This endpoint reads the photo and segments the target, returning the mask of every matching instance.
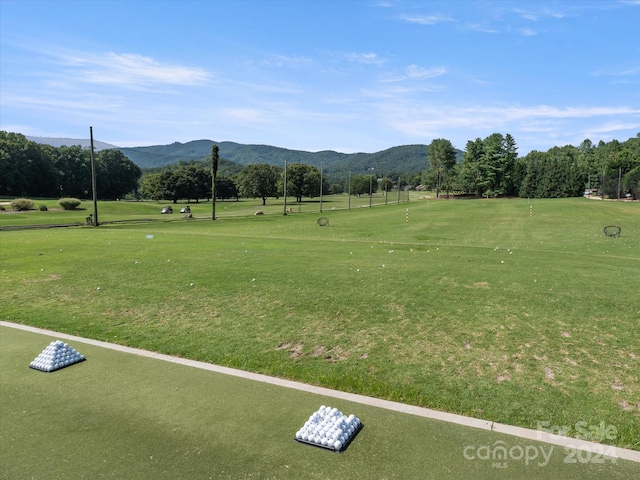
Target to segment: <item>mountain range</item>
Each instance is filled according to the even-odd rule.
[[[386,174],[392,172],[419,172],[428,168],[427,153],[427,145],[419,144],[398,146],[374,153],[357,153],[347,154],[329,150],[316,152],[300,151],[265,145],[241,144],[227,141],[217,142],[210,140],[197,140],[184,143],[177,142],[167,145],[136,147],[118,147],[107,143],[94,141],[95,150],[110,149],[117,149],[142,169],[162,168],[180,162],[202,161],[210,158],[213,144],[219,145],[219,157],[242,166],[257,163],[284,166],[285,160],[289,163],[302,163],[312,165],[333,174],[351,171],[355,174],[364,174],[373,169],[380,174]],[[29,140],[58,147],[64,145],[79,145],[83,147],[90,147],[90,141],[86,139],[27,137]],[[460,161],[463,152],[457,151]]]
[[[83,148],[90,148],[91,144],[90,139],[57,138],[49,137],[41,137],[24,135],[26,139],[36,143],[49,145],[54,147],[69,146],[80,146]],[[118,149],[118,147],[107,143],[94,140],[94,149],[97,151],[108,149]]]

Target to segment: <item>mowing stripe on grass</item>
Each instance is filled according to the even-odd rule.
[[[100,347],[183,365],[269,384],[335,398],[361,404],[465,426],[509,435],[525,439],[538,441],[559,446],[592,451],[601,444],[573,438],[550,434],[544,431],[528,429],[429,409],[330,389],[225,367],[124,346],[75,336],[9,322],[0,321],[0,326],[18,329],[30,332],[53,336],[72,341],[84,343]],[[609,450],[614,457],[640,463],[640,452],[611,446]]]

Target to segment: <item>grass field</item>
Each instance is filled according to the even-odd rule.
[[[86,357],[87,361],[48,375],[28,368],[29,363],[54,337],[0,327],[0,465],[0,478],[10,480],[35,479],[247,479],[251,478],[272,479],[490,479],[636,479],[640,474],[640,463],[611,459],[590,451],[578,452],[543,443],[404,414],[115,351],[78,342],[69,343]],[[366,425],[348,449],[339,455],[292,442],[295,431],[322,403],[359,416]],[[501,458],[485,458],[502,446],[507,453]]]
[[[615,426],[614,438],[593,438],[603,443],[640,450],[640,358],[638,274],[640,270],[640,204],[578,200],[495,200],[417,201],[363,209],[324,211],[331,224],[324,228],[315,224],[320,212],[257,217],[224,215],[217,221],[175,219],[171,221],[78,228],[1,232],[0,319],[335,388],[534,429],[540,423],[571,427],[575,436],[577,424]],[[24,221],[9,213],[0,215],[0,226],[22,222],[37,223],[53,212],[30,212]],[[126,218],[133,204],[117,202],[104,205],[105,218]],[[621,238],[605,238],[601,228],[612,223],[622,227]],[[198,206],[205,218],[211,204]],[[283,209],[274,202],[274,213]]]

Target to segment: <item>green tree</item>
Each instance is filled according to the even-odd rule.
[[[201,164],[193,163],[184,165],[180,170],[188,177],[187,189],[182,192],[187,200],[193,199],[198,203],[200,198],[209,199],[212,195],[212,181],[211,172]]]
[[[148,174],[142,177],[140,184],[139,191],[143,197],[158,201],[163,199],[164,192],[162,186],[162,181],[160,173],[151,173],[153,174]]]
[[[91,196],[91,174],[90,153],[88,149],[83,149],[79,146],[62,146],[53,150],[52,155],[54,168],[56,172],[59,190],[58,197],[88,198]]]
[[[623,178],[622,187],[624,191],[632,195],[632,199],[636,199],[640,198],[640,164],[627,173]]]
[[[390,178],[386,176],[382,178],[378,184],[379,189],[383,191],[388,192],[392,190],[394,184],[391,178]]]
[[[320,173],[318,169],[309,165],[298,163],[294,163],[287,166],[287,195],[295,197],[298,202],[301,202],[303,196],[312,197],[319,195],[320,191]]]
[[[96,160],[96,173],[97,191],[100,199],[115,199],[120,198],[128,193],[137,191],[138,186],[138,182],[142,174],[140,168],[127,158],[120,150],[110,149],[99,151]]]
[[[216,184],[215,188],[217,197],[223,200],[230,198],[238,198],[238,189],[234,181],[230,178],[223,175],[218,175],[216,179]]]
[[[519,197],[552,198],[578,196],[583,193],[585,181],[585,170],[581,165],[579,148],[571,146],[555,147],[546,152],[531,151],[528,155],[517,161],[518,176],[522,177],[519,186],[518,193]]]
[[[244,168],[238,176],[238,190],[243,197],[252,198],[261,198],[265,206],[267,198],[271,196],[278,196],[278,182],[282,169],[278,167],[265,164],[252,164]]]
[[[434,139],[429,146],[427,152],[427,157],[430,166],[429,170],[434,171],[436,196],[438,198],[442,186],[444,185],[448,194],[450,186],[450,174],[452,169],[456,163],[456,153],[454,148],[450,141],[446,139]]]
[[[374,194],[377,190],[378,185],[376,175],[356,175],[351,177],[351,194],[354,195],[360,196],[365,194],[369,196],[370,190]]]
[[[58,190],[56,172],[50,156],[51,149],[28,140],[23,135],[1,131],[0,136],[0,194],[12,196],[57,196]]]

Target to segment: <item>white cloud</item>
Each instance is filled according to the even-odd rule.
[[[352,62],[365,64],[376,65],[380,65],[386,62],[386,60],[380,57],[375,53],[350,53],[346,55],[347,60]]]
[[[538,32],[530,28],[524,27],[526,28],[522,28],[518,29],[518,31],[521,35],[528,36],[534,36],[538,34]]]
[[[552,10],[548,8],[541,9],[537,10],[523,10],[516,7],[513,11],[518,14],[522,17],[528,20],[536,21],[543,17],[549,17],[559,19],[565,18],[567,16],[566,14],[556,10]]]
[[[439,23],[450,22],[455,22],[456,20],[449,17],[444,16],[440,15],[417,15],[404,14],[396,16],[398,19],[406,22],[419,24],[424,25],[434,25]]]
[[[63,95],[59,92],[43,92],[39,95],[31,95],[11,94],[3,96],[2,103],[6,105],[17,106],[21,108],[36,109],[50,109],[56,111],[117,111],[122,105],[122,99],[117,96],[104,96],[93,94],[85,94],[81,97],[73,95]]]
[[[596,76],[630,76],[640,74],[640,66],[633,66],[633,67],[613,69],[607,70],[602,70],[596,71],[591,73],[591,75]]]
[[[423,79],[428,78],[432,78],[444,75],[447,71],[446,67],[438,66],[439,67],[425,68],[414,64],[410,65],[406,68],[406,73],[408,77],[414,79],[419,78]]]
[[[311,66],[313,64],[313,60],[307,57],[303,56],[289,56],[277,54],[273,54],[266,59],[260,62],[261,65],[272,67],[290,67],[294,68]]]
[[[64,67],[70,68],[74,77],[91,83],[135,87],[159,85],[190,86],[205,84],[210,78],[209,73],[200,68],[169,64],[160,62],[150,57],[137,54],[108,52],[98,54],[77,51],[73,52],[50,52],[57,56]]]
[[[589,130],[592,134],[594,136],[598,134],[608,133],[626,130],[633,130],[640,129],[640,122],[631,123],[627,123],[616,121],[612,122],[607,122],[595,127],[591,127]]]
[[[463,107],[447,105],[405,104],[387,102],[379,106],[390,127],[410,137],[423,138],[452,135],[453,131],[460,131],[467,140],[474,137],[475,132],[535,132],[550,135],[567,129],[566,125],[573,125],[572,129],[593,134],[600,132],[620,132],[637,127],[640,122],[633,119],[640,116],[640,109],[628,107],[570,107],[564,108],[542,105],[523,107],[519,105],[493,106],[478,105],[469,107]],[[625,116],[625,120],[603,121],[607,117],[618,117]],[[590,130],[584,126],[585,122],[600,124]]]
[[[493,34],[500,33],[500,30],[481,24],[476,23],[472,23],[467,25],[467,27],[471,30],[483,33],[489,33]]]

